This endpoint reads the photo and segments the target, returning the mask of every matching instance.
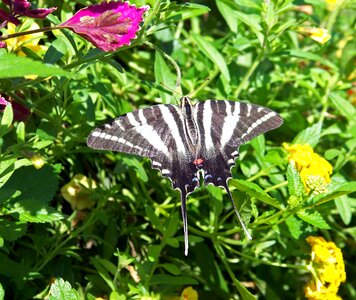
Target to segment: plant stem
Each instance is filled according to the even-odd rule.
[[[181,79],[181,73],[180,69],[178,65],[173,58],[166,53],[158,47],[152,43],[147,41],[143,44],[145,44],[149,47],[157,51],[163,55],[174,67],[176,71],[177,77],[176,82],[176,86],[175,90],[178,90],[178,93],[182,94],[181,87],[180,89]]]
[[[244,299],[249,300],[256,299],[246,288],[246,287],[242,285],[240,281],[236,278],[229,264],[226,259],[225,254],[220,244],[215,241],[214,244],[215,250],[216,250],[226,269],[231,278],[240,294],[241,294],[243,300]]]
[[[262,60],[264,56],[265,44],[266,37],[263,43],[261,51],[257,57],[254,61],[245,75],[239,85],[235,91],[234,96],[234,98],[238,98],[241,91],[245,86],[246,82],[248,81],[255,70]]]
[[[52,31],[56,29],[61,29],[61,27],[57,26],[53,26],[55,27],[46,27],[33,30],[26,31],[22,32],[18,32],[13,34],[9,34],[1,36],[0,37],[0,41],[6,40],[11,38],[15,38],[21,36],[28,35],[41,32],[45,32]]]

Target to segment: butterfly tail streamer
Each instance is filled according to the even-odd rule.
[[[187,199],[187,195],[185,192],[181,191],[181,210],[183,223],[184,239],[184,253],[186,257],[188,254],[189,243],[188,240],[188,225],[187,214],[186,203]]]
[[[226,190],[232,202],[234,209],[235,212],[243,230],[246,236],[249,240],[252,240],[252,237],[248,231],[246,226],[243,221],[239,213],[235,203],[233,199],[232,195],[227,185],[227,183],[224,187]]]

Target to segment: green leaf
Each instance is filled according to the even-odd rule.
[[[8,190],[19,191],[20,193],[15,196],[5,200],[3,203],[4,208],[3,213],[17,215],[20,221],[40,222],[38,223],[58,220],[62,218],[61,214],[48,206],[48,205],[57,189],[58,183],[58,179],[52,167],[47,165],[38,170],[31,166],[16,170],[2,188],[2,190]]]
[[[7,105],[3,113],[0,124],[0,138],[6,134],[10,127],[12,123],[13,119],[13,112],[12,105]]]
[[[335,106],[343,116],[347,118],[349,122],[355,123],[356,119],[356,110],[354,106],[348,101],[337,94],[335,93],[330,93],[330,98]]]
[[[337,71],[338,69],[338,67],[334,64],[329,61],[330,60],[325,59],[320,56],[313,53],[309,51],[295,50],[290,50],[286,53],[288,57],[292,56],[300,58],[302,58],[318,62],[333,69]]]
[[[347,182],[343,183],[340,185],[335,189],[327,194],[325,194],[319,195],[313,198],[313,203],[317,203],[318,205],[332,200],[343,195],[346,195],[351,193],[356,192],[356,181],[350,181],[352,182]]]
[[[22,77],[30,75],[35,75],[43,77],[52,76],[66,76],[70,74],[66,71],[57,67],[51,66],[38,61],[35,61],[27,57],[23,57],[3,51],[0,51],[0,78],[9,78]]]
[[[166,20],[166,22],[172,21],[172,20],[176,21],[188,19],[202,15],[208,13],[210,10],[210,8],[206,6],[200,4],[187,2],[182,5],[180,5],[180,9],[176,11],[172,11],[169,15],[169,16]]]
[[[146,182],[148,181],[148,177],[146,171],[141,162],[139,162],[137,158],[134,157],[124,156],[122,159],[125,164],[135,170],[135,172],[138,178],[139,178],[143,181]]]
[[[310,209],[302,209],[297,212],[297,216],[304,221],[317,227],[323,229],[330,229],[330,227],[323,217],[318,211]]]
[[[273,206],[279,209],[282,209],[281,204],[274,198],[270,196],[257,185],[255,183],[243,180],[230,180],[230,183],[239,190],[245,192],[251,196],[251,197],[255,197],[256,199]]]
[[[105,267],[103,264],[104,259],[102,259],[91,256],[90,259],[91,262],[94,266],[97,271],[101,277],[107,284],[110,288],[111,290],[115,290],[115,285],[113,282],[109,272],[107,266]],[[114,270],[116,269],[114,265]],[[110,264],[112,264],[111,261]]]
[[[301,220],[297,218],[293,215],[291,215],[285,220],[286,222],[286,224],[290,233],[293,238],[298,239],[304,234],[304,232],[303,228],[305,223]]]
[[[13,241],[22,236],[23,236],[26,231],[28,225],[24,222],[15,222],[10,220],[4,219],[0,219],[0,237],[4,238],[4,239],[9,241]]]
[[[154,71],[155,73],[155,79],[157,84],[164,84],[173,90],[176,88],[175,83],[175,77],[170,70],[163,57],[157,50],[155,53]],[[166,104],[172,102],[170,101],[172,97],[172,96],[165,91],[163,91],[159,90],[160,98],[162,99],[162,103]]]
[[[315,147],[318,143],[320,138],[321,130],[321,123],[317,123],[305,129],[298,134],[293,141],[293,144],[308,144],[312,147]]]
[[[71,286],[69,282],[65,281],[61,278],[57,278],[53,284],[51,285],[49,294],[50,294],[49,300],[79,300],[80,298],[78,292],[74,289]]]
[[[192,34],[191,36],[193,40],[198,46],[201,51],[220,69],[222,75],[228,82],[231,80],[229,71],[225,61],[223,57],[219,51],[215,48],[213,44],[208,41],[201,36],[197,34]]]
[[[7,181],[11,176],[15,170],[15,164],[17,160],[16,161],[16,158],[5,157],[7,158],[2,158],[2,160],[0,162],[0,194],[2,190],[2,187]],[[5,198],[0,199],[0,202],[2,202],[1,200],[5,200]]]
[[[265,139],[264,135],[260,135],[250,141],[251,146],[255,149],[257,155],[261,157],[264,157],[265,153]]]
[[[25,126],[24,122],[20,122],[17,127],[16,129],[17,141],[19,143],[21,143],[25,141]]]
[[[340,215],[345,225],[349,225],[352,219],[352,208],[350,203],[351,201],[351,199],[345,195],[343,195],[338,198],[339,199],[335,199],[335,204]]]
[[[0,300],[4,300],[5,298],[5,292],[1,283],[0,284]]]
[[[303,195],[304,191],[304,187],[299,174],[298,172],[292,164],[289,164],[287,169],[286,178],[287,176],[289,195],[292,196],[300,197]]]
[[[176,266],[175,264],[169,263],[165,263],[160,265],[170,273],[177,276],[177,275],[181,274],[181,269]]]
[[[159,219],[152,208],[150,208],[152,207],[147,205],[145,208],[145,211],[147,216],[149,220],[160,232],[164,232],[164,230],[160,220]]]

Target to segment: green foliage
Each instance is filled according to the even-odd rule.
[[[98,297],[113,299],[165,299],[180,296],[184,288],[192,285],[202,299],[297,299],[304,297],[304,286],[312,277],[309,272],[310,248],[305,241],[306,236],[323,236],[343,250],[348,281],[340,286],[339,295],[346,299],[355,298],[356,290],[351,281],[356,275],[352,265],[356,258],[353,242],[356,237],[355,223],[356,199],[356,131],[354,49],[354,4],[344,0],[334,11],[328,11],[323,1],[312,1],[313,15],[302,14],[293,1],[236,1],[220,0],[195,3],[148,0],[131,2],[138,6],[151,5],[135,41],[113,53],[105,53],[93,48],[87,41],[66,30],[51,32],[41,43],[48,49],[41,56],[23,46],[26,57],[0,49],[0,94],[13,103],[0,111],[0,299],[94,299]],[[171,182],[152,169],[148,160],[119,153],[94,151],[86,146],[86,139],[91,130],[105,121],[135,109],[161,103],[177,104],[177,93],[189,94],[195,90],[195,99],[219,99],[242,100],[270,107],[281,114],[285,121],[282,127],[241,146],[240,155],[229,184],[236,204],[253,238],[250,242],[245,238],[226,193],[214,186],[201,187],[188,197],[189,255],[184,257],[179,193],[171,189]],[[306,190],[300,173],[281,145],[285,142],[311,145],[316,153],[328,160],[333,167],[331,182],[323,195]],[[38,21],[41,27],[67,20],[83,1],[57,1],[58,9],[48,20]],[[321,45],[297,31],[299,27],[326,27],[332,35],[330,42]],[[78,174],[84,174],[87,179],[72,187],[66,195],[63,188]],[[80,201],[90,204],[83,210],[74,209]]]

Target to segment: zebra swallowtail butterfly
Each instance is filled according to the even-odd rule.
[[[200,179],[206,184],[210,183],[224,188],[231,199],[238,218],[248,238],[251,238],[237,210],[226,182],[231,178],[231,170],[239,153],[239,146],[263,133],[277,128],[282,125],[283,121],[279,114],[265,107],[246,103],[223,100],[208,100],[192,105],[188,97],[182,97],[180,106],[165,104],[156,105],[125,114],[93,130],[87,140],[88,146],[94,149],[118,151],[149,158],[152,163],[152,168],[160,170],[161,174],[171,180],[174,189],[180,190],[181,196],[181,207],[184,233],[185,255],[188,255],[188,228],[186,206],[186,197],[200,186]]]

